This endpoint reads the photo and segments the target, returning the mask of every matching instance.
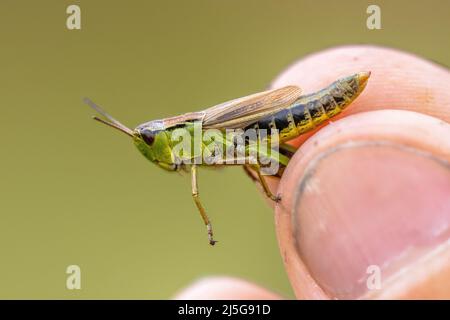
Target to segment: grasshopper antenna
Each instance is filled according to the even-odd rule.
[[[93,102],[93,101],[88,98],[83,98],[83,102],[88,105],[96,111],[107,119],[110,121],[108,121],[104,120],[96,116],[93,116],[93,119],[99,122],[114,128],[132,137],[133,137],[133,131],[118,121],[110,115],[99,106]]]

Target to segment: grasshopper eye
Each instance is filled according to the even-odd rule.
[[[142,138],[145,142],[147,145],[151,146],[153,143],[155,139],[155,137],[154,132],[153,132],[149,130],[144,130],[140,132],[140,134]]]

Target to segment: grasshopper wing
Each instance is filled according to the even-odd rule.
[[[204,113],[203,120],[203,127],[206,128],[224,129],[228,128],[232,129],[243,128],[255,122],[262,117],[272,114],[291,105],[294,101],[300,97],[301,93],[301,89],[296,86],[287,86],[282,88],[265,91],[225,102],[202,111]]]

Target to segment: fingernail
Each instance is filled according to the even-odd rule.
[[[397,273],[407,264],[430,251],[450,238],[450,163],[426,153],[404,146],[387,143],[363,143],[342,145],[319,156],[310,163],[297,187],[293,213],[294,234],[296,247],[301,258],[318,284],[332,297],[343,299],[359,298],[370,290],[383,290],[383,282]]]

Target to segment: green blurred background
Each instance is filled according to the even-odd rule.
[[[262,90],[285,67],[305,54],[339,44],[370,43],[396,47],[419,54],[444,64],[450,64],[449,23],[450,1],[375,1],[382,9],[382,31],[366,29],[366,8],[373,1],[282,1],[244,0],[76,1],[5,1],[0,1],[0,95],[1,99],[0,262],[0,298],[169,298],[179,289],[202,276],[227,275],[246,278],[292,298],[292,292],[279,255],[274,229],[272,211],[240,168],[200,171],[200,188],[205,205],[214,223],[218,245],[212,249],[207,243],[204,227],[191,198],[189,178],[165,172],[147,162],[125,136],[93,122],[89,117],[94,113],[80,101],[85,96],[91,97],[121,121],[131,126],[153,119],[201,109],[222,101]],[[66,290],[66,267],[72,264],[80,265],[82,272],[82,290]],[[66,6],[77,3],[81,8],[82,30],[66,29]]]

